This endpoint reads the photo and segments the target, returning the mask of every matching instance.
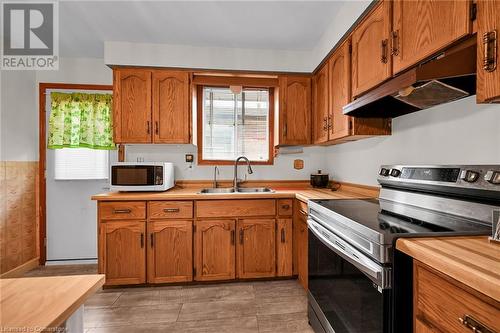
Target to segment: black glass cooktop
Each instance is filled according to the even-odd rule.
[[[385,236],[384,238],[392,239],[398,235],[403,236],[406,234],[420,234],[424,235],[437,233],[444,234],[450,233],[457,234],[476,234],[487,235],[491,233],[491,226],[478,221],[466,219],[452,215],[403,205],[376,199],[342,199],[340,200],[311,200],[317,204],[344,217]],[[404,215],[399,212],[406,212]],[[393,212],[397,209],[398,213]]]

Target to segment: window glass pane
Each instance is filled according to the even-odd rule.
[[[234,160],[237,156],[244,155],[252,161],[269,161],[269,91],[265,89],[245,89],[239,94],[233,94],[229,88],[219,88],[205,87],[203,91],[203,148],[202,155],[204,160]]]
[[[64,148],[55,150],[55,180],[74,180],[97,179],[108,179],[109,171],[108,161],[109,155],[109,151],[105,150],[97,150],[85,148]]]

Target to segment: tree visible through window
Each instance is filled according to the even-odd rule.
[[[230,88],[214,87],[203,87],[202,106],[202,160],[221,161],[232,161],[237,157],[243,155],[253,162],[268,162],[270,158],[269,144],[270,140],[270,98],[269,89],[254,89],[246,88],[236,95]]]

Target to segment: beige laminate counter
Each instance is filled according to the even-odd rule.
[[[342,199],[377,197],[378,193],[376,189],[359,188],[359,190],[353,187],[349,187],[346,189],[341,188],[335,191],[328,189],[298,188],[297,189],[272,187],[275,191],[271,193],[253,193],[209,194],[199,194],[201,188],[191,187],[182,188],[176,187],[164,192],[112,192],[100,194],[92,196],[92,200],[103,201],[147,200],[204,200],[225,199],[278,198],[296,198],[302,201],[306,201],[312,199]]]
[[[0,331],[25,332],[38,332],[60,326],[96,291],[104,285],[104,275],[90,275],[15,278],[9,279],[0,279]]]
[[[396,248],[406,254],[440,272],[499,302],[500,302],[500,244],[490,243],[486,236],[470,236],[468,237],[449,237],[427,238],[402,238],[397,241]]]

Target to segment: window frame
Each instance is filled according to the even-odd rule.
[[[206,87],[211,87],[230,88],[228,84],[205,84],[196,86],[196,92],[197,124],[197,149],[198,165],[234,165],[234,161],[228,160],[209,160],[203,159],[203,89]],[[269,159],[266,161],[251,161],[251,165],[274,165],[274,129],[275,95],[275,88],[267,86],[247,86],[243,85],[243,89],[247,88],[262,89],[267,89],[269,92],[269,122],[268,120],[269,128]]]

